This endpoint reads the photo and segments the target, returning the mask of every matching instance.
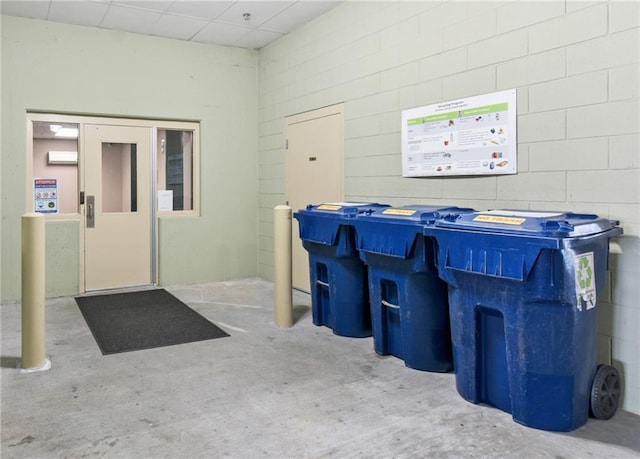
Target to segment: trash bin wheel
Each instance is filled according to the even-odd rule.
[[[621,387],[619,373],[614,367],[606,365],[600,365],[597,369],[593,382],[591,392],[591,413],[595,419],[609,420],[614,415],[618,407],[621,391]]]

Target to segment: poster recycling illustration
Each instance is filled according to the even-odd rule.
[[[503,91],[410,109],[402,112],[402,177],[440,176],[449,175],[492,175],[517,173],[516,136],[516,89]]]

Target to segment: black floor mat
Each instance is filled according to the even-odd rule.
[[[105,355],[193,342],[229,336],[228,334],[183,303],[164,289],[155,289],[142,291],[101,295],[76,297],[75,299],[101,351]]]

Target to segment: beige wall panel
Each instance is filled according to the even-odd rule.
[[[286,193],[288,204],[294,211],[304,209],[306,205],[327,202],[338,202],[343,200],[343,146],[344,142],[343,129],[344,123],[342,105],[318,110],[293,116],[287,118],[286,131],[288,146],[286,153]],[[309,275],[308,254],[300,241],[298,221],[293,219],[292,278],[293,287],[309,292]]]

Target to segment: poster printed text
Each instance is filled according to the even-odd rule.
[[[58,194],[57,179],[53,178],[48,179],[42,178],[36,178],[34,181],[34,211],[41,213],[58,213]]]
[[[452,175],[479,175],[512,174],[517,173],[516,148],[516,89],[509,90],[421,107],[403,111],[402,116],[402,158],[403,177],[409,177]]]

